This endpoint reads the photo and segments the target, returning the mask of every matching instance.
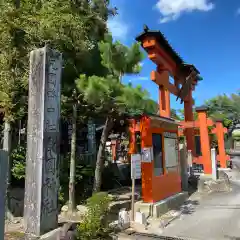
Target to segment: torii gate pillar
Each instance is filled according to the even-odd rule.
[[[212,167],[211,158],[210,145],[208,128],[207,119],[207,113],[208,107],[203,106],[201,107],[196,108],[196,112],[198,113],[199,127],[200,134],[201,148],[203,161],[204,171],[205,174],[212,174]]]
[[[226,129],[223,127],[222,120],[217,120],[216,123],[216,134],[218,141],[218,153],[219,151],[218,159],[216,160],[220,161],[220,164],[221,168],[227,168],[227,159],[229,159],[229,158],[226,154],[225,149],[224,134],[226,133]]]
[[[170,101],[170,93],[168,89],[163,85],[159,84],[159,115],[163,117],[170,118],[171,114]],[[159,75],[160,79],[161,77],[162,82],[169,82],[169,73],[167,70],[163,70],[159,68],[161,67],[157,67],[157,71]]]
[[[189,94],[185,100],[184,101],[184,117],[186,122],[193,122],[194,120],[193,110],[193,106],[192,89],[189,93]],[[191,151],[194,157],[195,155],[195,143],[194,128],[187,128],[186,130],[185,128],[185,133],[187,145],[187,150],[191,150]]]

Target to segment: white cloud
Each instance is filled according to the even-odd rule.
[[[207,0],[158,0],[158,4],[157,2],[156,7],[160,12],[162,17],[160,20],[161,23],[165,23],[174,20],[178,19],[184,12],[203,11],[205,12],[209,11],[213,9],[215,5],[211,1]]]
[[[128,31],[128,25],[117,16],[110,19],[109,18],[107,25],[109,30],[112,34],[113,38],[121,40],[123,40],[127,37]]]

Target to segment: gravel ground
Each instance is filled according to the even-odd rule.
[[[22,233],[16,232],[13,232],[9,233],[5,233],[5,235],[4,240],[24,240],[24,234]]]

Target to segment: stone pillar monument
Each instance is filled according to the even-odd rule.
[[[8,152],[3,150],[0,150],[0,239],[4,239],[5,220],[5,213],[6,207],[5,209],[6,203],[6,192],[7,184],[8,166]]]
[[[62,64],[62,55],[46,46],[46,47],[32,51],[30,55],[29,99],[28,104],[28,118],[27,141],[26,174],[24,208],[24,225],[26,236],[38,236],[57,227],[58,223],[58,199],[59,177],[59,142],[60,138],[59,134],[60,122],[60,87]]]

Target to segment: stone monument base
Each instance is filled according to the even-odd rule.
[[[145,203],[142,201],[137,202],[135,203],[135,207],[136,211],[141,210],[139,211],[143,213],[147,216],[146,217],[150,216],[151,217],[158,218],[160,217],[169,211],[169,210],[178,208],[179,207],[185,202],[188,197],[188,193],[186,192],[181,192],[155,203]]]

